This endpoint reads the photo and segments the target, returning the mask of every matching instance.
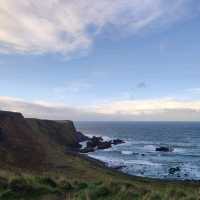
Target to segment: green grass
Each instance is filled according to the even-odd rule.
[[[57,184],[51,178],[45,177],[37,177],[29,176],[31,177],[25,176],[27,177],[20,176],[12,178],[11,180],[7,180],[7,186],[0,187],[1,187],[0,194],[0,199],[3,200],[9,200],[22,199],[27,200],[38,199],[42,196],[46,194],[59,194],[61,191],[59,187],[57,187]]]
[[[101,181],[97,182],[95,181],[91,181],[85,182],[77,180],[59,180],[61,179],[54,180],[53,178],[45,176],[29,176],[16,176],[11,178],[7,180],[2,178],[3,181],[0,181],[0,199],[3,200],[50,200],[48,199],[57,200],[59,197],[59,200],[64,200],[68,199],[73,200],[177,200],[198,200],[200,193],[199,186],[193,185],[194,187],[190,185],[180,184],[177,185],[173,183],[165,185],[156,183],[156,185],[152,184],[147,185],[141,182],[136,183],[133,181]]]

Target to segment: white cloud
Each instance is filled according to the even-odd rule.
[[[32,117],[50,119],[83,119],[84,115],[87,119],[87,112],[86,112],[79,108],[70,108],[63,104],[42,101],[28,102],[25,101],[17,98],[9,97],[2,97],[1,95],[0,100],[0,110],[5,110],[19,112],[23,113],[25,117]]]
[[[140,100],[139,100],[117,101],[101,105],[94,106],[93,110],[98,113],[107,114],[115,114],[119,113],[125,115],[135,115],[148,114],[146,115],[153,114],[162,113],[166,111],[167,110],[187,110],[187,109],[195,111],[200,111],[200,101],[187,101],[179,100],[168,98],[162,98],[160,99]]]
[[[63,104],[48,102],[39,101],[35,102],[27,102],[23,100],[17,98],[7,97],[0,97],[0,110],[8,110],[12,111],[21,112],[27,117],[33,117],[51,119],[60,119],[83,120],[89,120],[93,121],[98,120],[114,120],[121,121],[128,120],[155,121],[153,120],[162,121],[166,120],[169,121],[200,121],[200,101],[186,101],[178,100],[167,98],[159,99],[143,100],[121,101],[115,101],[101,105],[92,106],[75,108],[73,107],[69,107]]]
[[[186,13],[187,5],[192,4],[193,0],[189,4],[187,0],[121,0],[102,0],[98,1],[94,0],[47,0],[43,1],[39,0],[1,0],[0,5],[0,52],[5,53],[53,53],[51,52],[61,53],[67,55],[78,51],[88,49],[93,42],[96,33],[100,33],[109,27],[115,27],[115,29],[122,30],[126,32],[134,33],[145,28],[151,27],[156,24],[161,24],[175,21]]]

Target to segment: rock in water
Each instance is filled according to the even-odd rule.
[[[170,175],[174,175],[176,172],[180,172],[180,167],[173,167],[169,169],[169,173]]]
[[[172,152],[174,150],[170,147],[162,146],[161,147],[157,147],[156,150],[157,151],[168,152]]]
[[[105,149],[113,147],[112,146],[112,142],[110,141],[104,141],[106,142],[102,142],[97,145],[97,148],[100,149]]]
[[[114,139],[113,141],[112,139],[112,144],[116,145],[120,144],[125,143],[123,140],[119,139]]]
[[[96,147],[103,142],[103,138],[101,137],[97,137],[93,136],[87,143],[87,148],[92,148]]]
[[[112,147],[112,143],[113,145],[117,145],[123,143],[124,143],[124,141],[119,139],[112,140],[108,141],[104,141],[102,137],[99,137],[93,136],[87,143],[85,148],[79,151],[82,153],[87,153],[95,151],[97,149],[107,149]]]

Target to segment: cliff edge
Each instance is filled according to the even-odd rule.
[[[80,145],[79,146],[79,142],[88,138],[82,134],[77,132],[72,121],[54,121],[50,120],[30,119],[24,118],[22,114],[20,113],[4,111],[0,111],[0,162],[1,166],[14,166],[22,168],[33,169],[39,168],[44,169],[49,167],[49,165],[57,165],[62,161],[61,157],[64,156],[66,150],[78,149]]]

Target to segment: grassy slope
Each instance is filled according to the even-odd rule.
[[[131,177],[106,168],[104,168],[93,162],[83,159],[80,156],[68,155],[64,158],[64,165],[57,168],[53,168],[47,172],[26,171],[15,173],[17,170],[10,169],[10,173],[8,170],[1,170],[0,176],[11,180],[17,177],[21,180],[24,176],[30,183],[28,188],[32,187],[33,193],[29,188],[28,192],[20,192],[22,198],[24,194],[24,200],[33,197],[33,199],[53,200],[60,199],[58,200],[66,199],[81,200],[91,200],[100,199],[104,200],[109,199],[123,200],[144,199],[158,200],[160,199],[173,200],[178,199],[187,200],[198,199],[200,194],[200,186],[196,183],[174,182],[170,182],[158,181],[141,178]],[[35,177],[40,176],[49,177],[58,184],[56,187],[50,187],[48,183],[40,184]],[[3,199],[10,200],[15,199],[13,194],[12,188],[11,186],[10,196],[2,197],[0,199],[5,200]],[[72,189],[63,187],[63,183],[67,183],[66,182],[72,185]],[[7,189],[3,189],[4,195]],[[18,195],[16,199],[21,199]]]

